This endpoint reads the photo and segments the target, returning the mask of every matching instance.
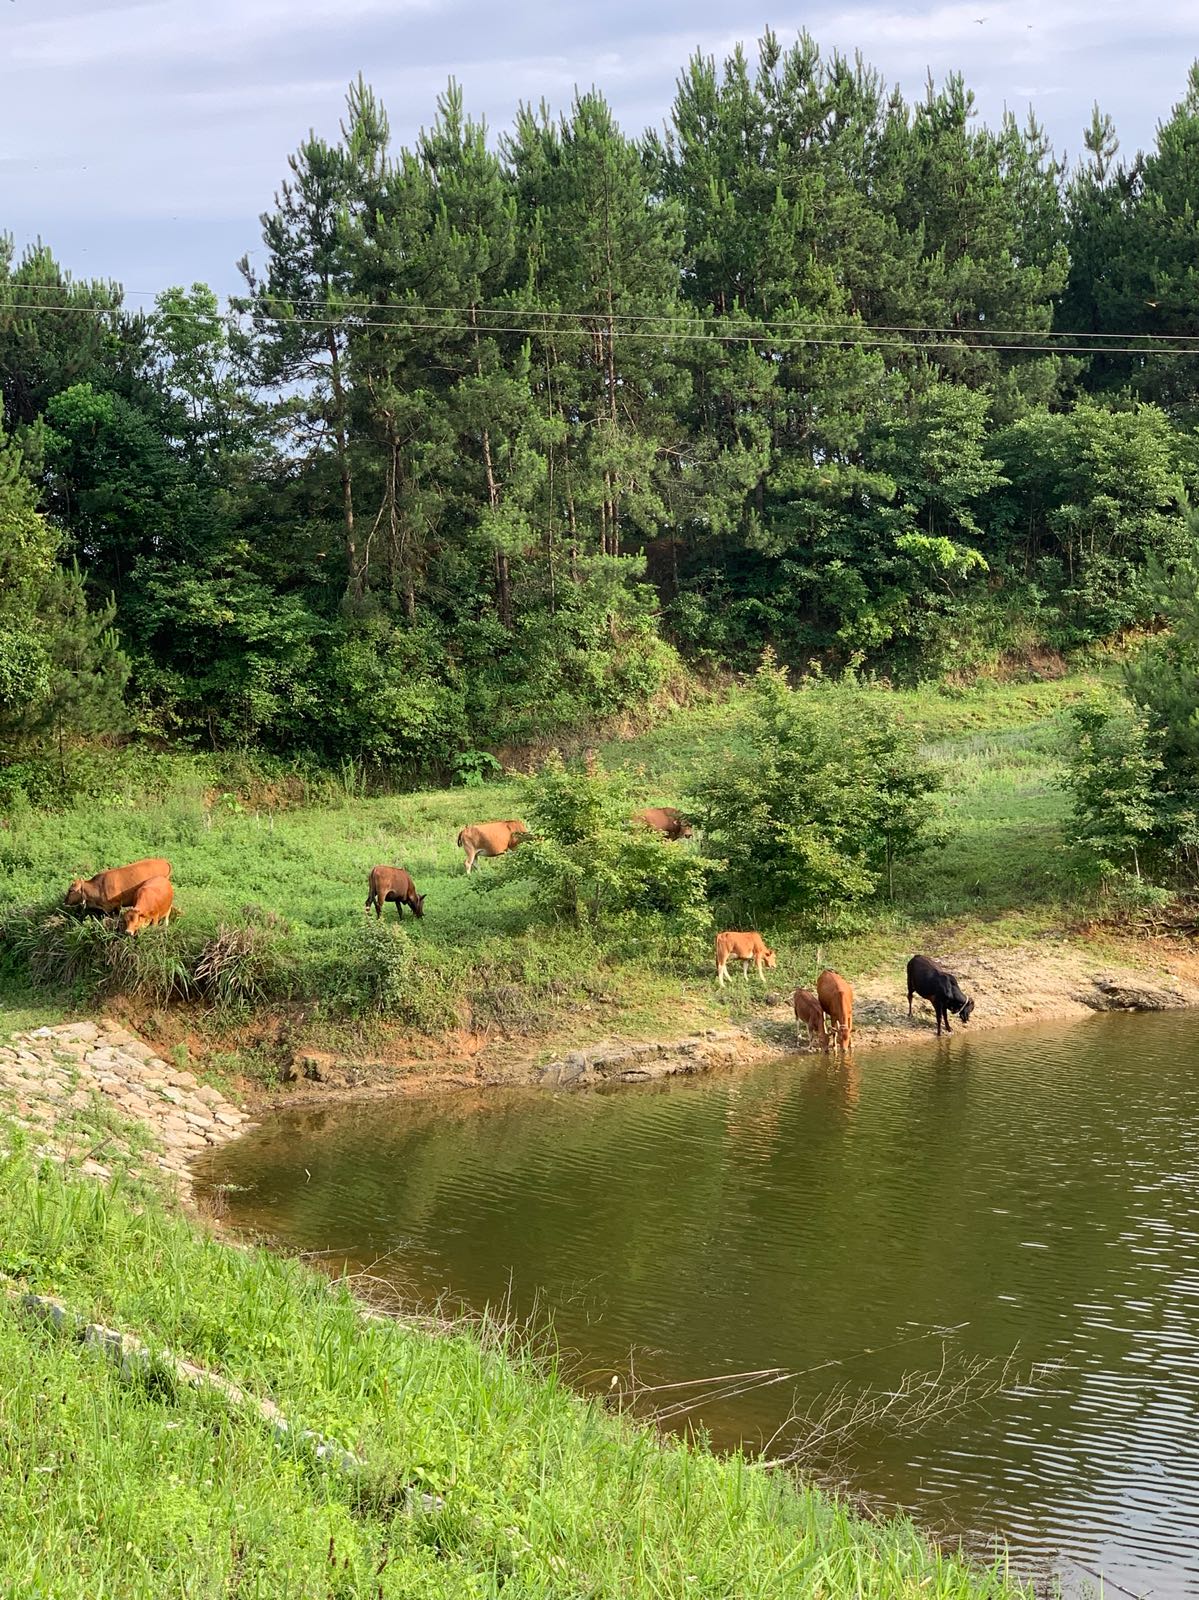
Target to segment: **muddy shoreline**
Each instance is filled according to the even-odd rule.
[[[714,1027],[667,1040],[612,1037],[550,1056],[503,1059],[489,1064],[481,1052],[466,1068],[442,1055],[409,1064],[348,1060],[318,1054],[298,1055],[294,1083],[271,1089],[244,1079],[234,1099],[173,1066],[120,1021],[106,1017],[17,1033],[0,1050],[0,1107],[33,1135],[41,1152],[58,1161],[78,1152],[84,1111],[93,1098],[106,1102],[150,1138],[141,1160],[173,1181],[185,1202],[191,1200],[191,1161],[205,1150],[228,1141],[283,1107],[428,1096],[524,1085],[561,1093],[740,1069],[774,1058],[809,1053],[806,1041],[798,1047],[788,993],[765,991],[751,1019],[736,1026]],[[977,1006],[971,1022],[938,1042],[931,1007],[917,1001],[912,1018],[890,972],[856,980],[854,1053],[864,1053],[896,1045],[935,1044],[950,1052],[962,1038],[1003,1028],[1074,1019],[1114,1010],[1148,1012],[1199,1006],[1199,956],[1191,946],[1173,943],[1137,948],[1137,961],[1112,960],[1079,944],[1046,940],[1011,948],[962,949],[946,957]],[[88,1160],[82,1170],[104,1182],[109,1175],[106,1165]]]
[[[257,1115],[293,1105],[434,1095],[495,1087],[534,1086],[561,1091],[643,1082],[749,1066],[774,1057],[808,1053],[806,1040],[797,1046],[789,993],[766,987],[754,1016],[744,1023],[693,1031],[679,1037],[648,1039],[616,1034],[570,1050],[488,1060],[485,1048],[466,1061],[452,1060],[431,1044],[429,1057],[406,1063],[339,1058],[321,1051],[297,1054],[294,1082],[273,1090],[246,1084],[246,1102]],[[961,947],[943,958],[978,1004],[969,1025],[954,1023],[951,1035],[938,1041],[946,1049],[957,1039],[1000,1028],[1087,1017],[1105,1011],[1157,1011],[1199,1006],[1199,953],[1188,944],[1160,941],[1138,943],[1131,961],[1126,947],[1119,959],[1065,939],[1032,941],[1016,947]],[[855,979],[854,1053],[900,1045],[938,1043],[932,1007],[917,999],[910,1019],[901,981],[890,971]],[[756,979],[748,985],[756,999]]]

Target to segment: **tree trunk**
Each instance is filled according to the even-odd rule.
[[[340,357],[335,331],[329,326],[326,337],[330,361],[330,377],[334,400],[334,436],[342,494],[344,541],[347,570],[347,592],[353,599],[361,599],[365,585],[365,572],[360,570],[356,541],[352,473],[350,458],[344,388],[341,376]]]

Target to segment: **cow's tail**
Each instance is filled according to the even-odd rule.
[[[457,844],[460,848],[464,846],[464,838],[466,830],[465,827],[460,830],[457,836]]]

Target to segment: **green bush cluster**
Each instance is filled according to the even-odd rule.
[[[756,676],[738,747],[725,752],[693,789],[694,808],[709,851],[723,860],[719,889],[742,916],[787,912],[814,930],[833,931],[860,923],[863,906],[882,890],[893,893],[895,868],[937,841],[939,815],[932,797],[941,784],[938,774],[919,753],[915,737],[850,679],[837,683],[816,680],[797,692],[789,687],[785,675],[768,658]]]
[[[1145,644],[1125,665],[1123,694],[1094,700],[1074,711],[1074,742],[1065,781],[1072,803],[1072,836],[1085,863],[1106,887],[1138,902],[1160,900],[1159,889],[1194,888],[1199,882],[1199,567],[1182,562],[1169,575],[1157,570],[1157,602],[1170,628]]]

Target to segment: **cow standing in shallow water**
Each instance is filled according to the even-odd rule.
[[[368,895],[365,905],[367,911],[374,907],[377,918],[382,918],[385,902],[392,901],[397,905],[397,916],[402,920],[403,905],[408,905],[416,919],[422,917],[426,897],[417,893],[413,881],[407,870],[381,865],[373,868],[370,873]]]
[[[840,1049],[849,1051],[852,1047],[853,990],[851,985],[832,969],[823,970],[817,979],[816,990],[820,1005],[832,1024],[831,1031]]]
[[[936,1014],[938,1038],[941,1034],[943,1021],[946,1033],[952,1032],[949,1023],[949,1014],[957,1014],[963,1023],[968,1023],[975,1005],[974,999],[967,997],[961,989],[956,978],[935,960],[918,954],[909,960],[907,967],[909,1017],[912,1013],[913,994],[917,994],[931,1002]]]
[[[508,849],[516,847],[529,832],[526,824],[517,818],[506,820],[467,825],[461,829],[457,837],[457,845],[465,851],[465,870],[469,875],[478,856],[493,857],[504,854]]]
[[[727,967],[730,959],[740,961],[743,968],[743,977],[747,979],[751,962],[755,964],[760,982],[765,982],[763,967],[774,968],[776,964],[776,953],[767,947],[758,933],[747,931],[725,931],[717,934],[715,944],[716,966],[718,982],[723,987],[727,977]]]
[[[792,999],[796,1022],[796,1045],[800,1044],[800,1033],[801,1023],[806,1025],[808,1040],[810,1047],[819,1040],[825,1050],[829,1049],[829,1036],[826,1029],[824,1010],[817,996],[812,990],[803,987],[795,989]]]

